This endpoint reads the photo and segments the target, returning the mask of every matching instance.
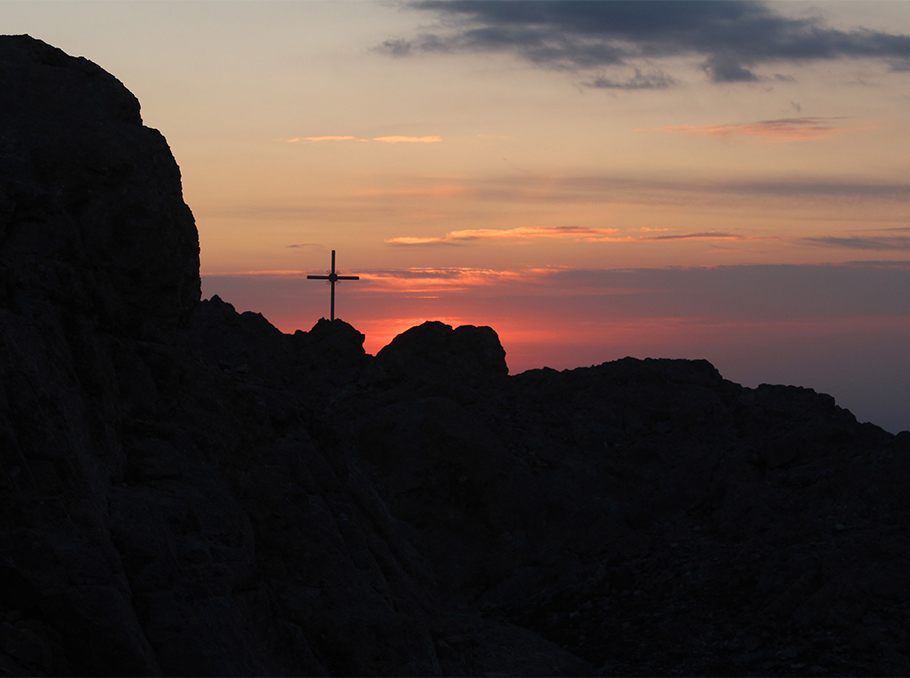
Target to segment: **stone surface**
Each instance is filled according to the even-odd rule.
[[[0,225],[3,296],[21,297],[23,292],[59,303],[97,321],[102,327],[138,333],[151,323],[178,323],[186,320],[200,297],[198,239],[192,215],[182,199],[178,168],[161,133],[141,125],[139,102],[119,81],[88,60],[69,57],[64,52],[26,36],[5,36],[0,47]]]
[[[910,662],[907,558],[910,554],[910,432],[894,436],[857,420],[829,397],[809,389],[766,385],[752,390],[727,381],[706,361],[627,359],[572,371],[536,370],[510,377],[494,330],[428,323],[402,334],[374,358],[363,352],[363,335],[343,321],[321,321],[310,331],[285,336],[258,313],[240,313],[221,299],[198,301],[198,251],[192,218],[181,197],[178,170],[160,134],[141,126],[137,101],[101,68],[24,36],[0,37],[0,224],[0,672],[10,675],[906,675]]]

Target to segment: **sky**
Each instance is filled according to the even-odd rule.
[[[185,201],[193,211],[200,237],[204,298],[217,294],[241,311],[258,311],[283,331],[307,330],[329,313],[329,289],[305,275],[327,273],[334,248],[340,273],[360,276],[336,289],[336,315],[366,334],[365,349],[374,354],[403,330],[428,320],[493,327],[500,336],[512,374],[537,367],[574,368],[626,357],[708,358],[728,380],[748,385],[790,383],[830,394],[858,417],[894,432],[910,429],[910,1],[768,2],[505,2],[409,0],[202,2],[0,0],[0,26],[6,34],[26,33],[98,64],[119,78],[141,101],[144,123],[163,132],[181,169]]]

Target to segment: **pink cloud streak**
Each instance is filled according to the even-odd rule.
[[[441,244],[479,240],[519,240],[539,238],[551,238],[580,240],[588,242],[641,242],[675,240],[728,240],[737,241],[760,240],[780,240],[780,236],[752,236],[733,233],[712,231],[692,233],[653,235],[640,235],[620,234],[620,229],[565,226],[567,227],[521,227],[510,229],[477,229],[452,231],[441,237],[425,236],[404,236],[384,240],[387,244],[407,246],[418,245]],[[648,232],[653,229],[643,229]]]
[[[478,240],[512,240],[542,238],[577,239],[585,239],[611,237],[618,233],[618,229],[608,228],[598,228],[574,226],[555,226],[553,227],[519,227],[511,229],[472,229],[452,231],[441,237],[398,237],[385,240],[387,244],[402,245],[414,245],[431,244]]]
[[[640,129],[635,131],[651,131],[681,133],[693,136],[703,136],[724,139],[756,141],[760,143],[782,143],[830,138],[837,135],[852,131],[871,128],[865,127],[857,127],[835,126],[829,123],[827,118],[808,117],[758,121],[758,122],[728,125],[710,125],[696,126],[687,124],[675,126],[670,126],[649,130]]]

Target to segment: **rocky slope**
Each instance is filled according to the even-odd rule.
[[[508,377],[504,353],[493,329],[427,323],[401,335],[374,358],[363,353],[363,336],[343,321],[321,321],[310,331],[285,336],[260,316],[199,296],[198,242],[192,216],[182,199],[179,171],[161,134],[142,126],[138,102],[118,81],[95,65],[25,36],[4,36],[0,41],[0,669],[4,675],[328,675],[905,674],[910,672],[910,601],[908,597],[910,438],[859,423],[828,396],[784,385],[747,389],[725,380],[706,361],[626,360],[561,373],[544,369]]]

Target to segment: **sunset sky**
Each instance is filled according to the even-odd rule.
[[[374,354],[398,333],[425,320],[492,326],[500,335],[512,373],[544,365],[563,370],[625,357],[707,358],[729,379],[751,387],[763,382],[795,384],[831,394],[858,416],[894,432],[910,428],[910,2],[464,2],[460,1],[60,2],[0,0],[0,26],[5,34],[26,33],[97,63],[120,79],[141,100],[144,123],[164,133],[181,168],[185,195],[200,233],[204,297],[217,294],[241,311],[259,311],[283,331],[308,330],[329,311],[329,289],[305,275],[326,273],[333,248],[341,272],[361,277],[337,288],[336,314],[366,334],[365,349]]]

